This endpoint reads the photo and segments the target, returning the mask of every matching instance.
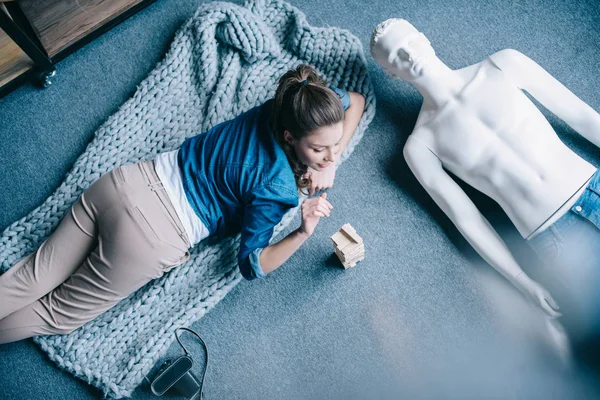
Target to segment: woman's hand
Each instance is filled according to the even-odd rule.
[[[299,231],[307,236],[311,236],[321,217],[329,217],[330,211],[333,207],[326,199],[327,194],[323,193],[318,197],[308,199],[304,201],[301,208],[302,214],[302,222]]]
[[[318,192],[329,188],[333,186],[334,181],[336,172],[336,165],[332,162],[329,167],[321,171],[317,171],[309,167],[305,175],[311,177],[311,184],[309,188],[309,195],[313,195]]]

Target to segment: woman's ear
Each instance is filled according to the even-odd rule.
[[[285,130],[284,133],[284,138],[287,143],[294,146],[295,140],[291,134],[288,130]]]

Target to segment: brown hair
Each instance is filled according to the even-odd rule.
[[[280,79],[275,97],[271,123],[275,137],[285,152],[292,168],[299,189],[303,189],[311,185],[311,178],[302,178],[307,170],[307,166],[301,163],[296,154],[293,147],[285,140],[284,133],[287,129],[296,141],[313,133],[317,129],[335,124],[344,120],[344,111],[340,99],[334,91],[327,87],[326,82],[320,78],[314,68],[308,65],[301,64],[295,69],[287,71]]]

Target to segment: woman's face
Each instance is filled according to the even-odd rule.
[[[284,134],[285,139],[294,149],[299,160],[308,167],[318,171],[325,169],[336,162],[339,155],[340,145],[343,135],[343,121],[332,125],[320,128],[298,140],[293,139],[292,135],[286,130]]]

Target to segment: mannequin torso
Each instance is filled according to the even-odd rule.
[[[568,210],[570,202],[574,202],[597,169],[563,144],[541,112],[498,66],[507,55],[500,52],[477,64],[453,72],[461,82],[459,90],[444,104],[438,107],[428,104],[423,104],[411,137],[427,147],[441,162],[444,168],[475,188],[492,198],[502,207],[523,237],[527,237],[549,225]]]

